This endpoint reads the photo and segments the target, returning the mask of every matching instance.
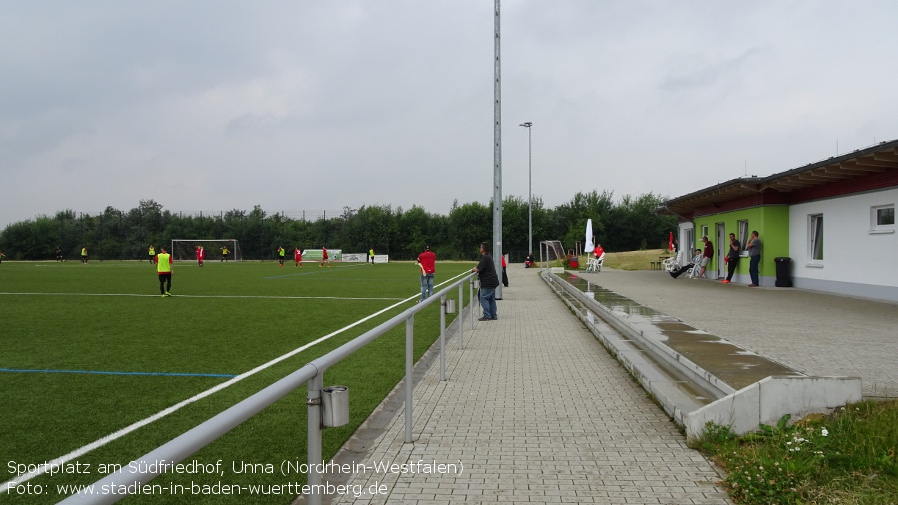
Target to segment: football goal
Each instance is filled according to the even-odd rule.
[[[171,255],[174,261],[196,261],[196,247],[203,247],[205,254],[204,261],[242,261],[242,255],[238,240],[234,239],[172,239]]]
[[[565,251],[560,241],[556,240],[540,241],[540,265],[545,268],[553,266],[562,266],[565,256]]]

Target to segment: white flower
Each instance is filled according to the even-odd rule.
[[[825,437],[828,436],[829,433],[827,429],[824,427],[821,431],[821,435]]]

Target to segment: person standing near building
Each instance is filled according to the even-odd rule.
[[[748,287],[759,287],[759,265],[761,257],[762,242],[761,242],[757,231],[752,231],[750,238],[746,247],[750,258],[749,271],[751,282]]]
[[[172,272],[172,263],[170,254],[166,252],[165,247],[160,247],[160,252],[155,258],[159,283],[160,291],[163,297],[170,296]]]
[[[703,236],[702,240],[704,243],[703,255],[701,261],[701,268],[698,277],[703,278],[707,267],[714,255],[713,243],[709,240],[707,236]]]
[[[726,284],[730,283],[739,261],[741,248],[741,244],[736,238],[734,233],[730,233],[729,236],[730,243],[727,258],[726,260],[728,268],[728,276],[721,282]]]
[[[435,268],[436,255],[430,250],[429,246],[425,246],[423,252],[418,257],[417,262],[420,266],[421,270],[421,301],[433,295]]]
[[[278,249],[279,263],[280,267],[284,267],[285,255],[285,249],[281,246],[279,245]]]
[[[149,260],[151,264],[155,264],[155,260],[156,252],[155,248],[153,244],[150,244],[148,248],[148,254]]]
[[[483,309],[483,316],[477,320],[481,321],[497,320],[497,311],[495,291],[499,284],[499,279],[495,267],[494,261],[489,252],[490,243],[484,241],[480,246],[481,259],[477,266],[471,271],[478,274],[480,281],[480,302]]]
[[[88,260],[88,253],[87,248],[88,247],[84,246],[81,251],[81,254],[82,264],[87,264]]]
[[[504,254],[501,258],[502,278],[502,283],[504,287],[508,287],[509,283],[506,270],[507,269],[507,265],[506,260]]]
[[[302,251],[298,245],[295,248],[294,253],[295,267],[302,267]]]

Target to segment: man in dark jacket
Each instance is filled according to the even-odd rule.
[[[497,320],[497,312],[495,291],[499,284],[499,280],[493,259],[489,253],[489,242],[483,242],[480,247],[481,259],[478,265],[472,271],[478,274],[480,281],[480,302],[483,309],[483,317],[479,318],[479,321]]]

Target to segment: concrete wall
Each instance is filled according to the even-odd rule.
[[[875,231],[871,217],[871,207],[898,203],[898,188],[884,190],[793,205],[789,209],[789,255],[792,259],[792,276],[795,287],[894,301],[898,301],[898,235],[895,226]],[[824,222],[823,261],[812,260],[810,245],[811,240],[810,215],[821,214]]]

